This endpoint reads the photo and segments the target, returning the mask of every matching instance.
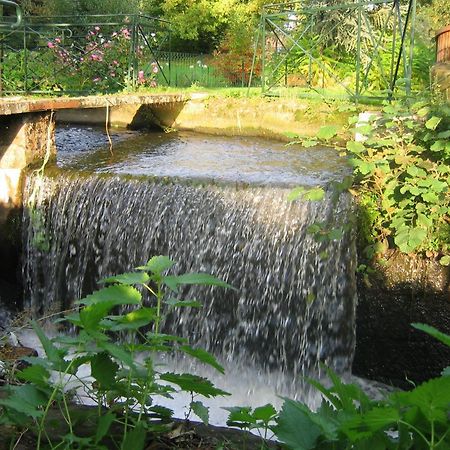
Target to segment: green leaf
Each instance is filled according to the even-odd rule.
[[[439,261],[440,265],[445,266],[450,266],[450,255],[446,255],[439,259]]]
[[[163,277],[162,282],[174,291],[177,291],[179,285],[201,285],[216,286],[234,289],[232,286],[217,278],[209,274],[203,273],[190,273],[181,275],[177,276],[173,275]]]
[[[110,311],[114,308],[115,304],[113,302],[103,301],[105,302],[93,304],[83,308],[80,312],[80,316],[81,324],[87,332],[99,332],[99,324],[101,320],[107,316]]]
[[[134,361],[132,355],[122,346],[106,342],[99,343],[99,347],[103,349],[107,352],[112,356],[130,367],[134,367]]]
[[[321,430],[310,418],[305,412],[303,406],[298,402],[291,400],[285,400],[277,421],[278,423],[275,429],[275,433],[278,439],[289,446],[293,450],[311,450],[315,448],[318,439],[322,434]]]
[[[424,214],[420,213],[418,213],[417,218],[417,223],[423,227],[426,228],[431,228],[433,224],[433,220]]]
[[[166,300],[165,299],[164,303],[171,307],[191,307],[198,308],[202,306],[202,303],[199,302],[195,300],[180,300],[172,298],[170,298]]]
[[[304,196],[304,199],[312,201],[319,201],[323,199],[325,195],[325,192],[322,188],[318,187],[317,188],[313,188],[305,192]]]
[[[432,192],[427,192],[421,194],[423,200],[428,203],[438,203],[439,201],[439,197],[436,193]]]
[[[273,419],[276,416],[277,412],[272,404],[266,404],[266,405],[259,407],[255,408],[253,412],[253,416],[256,420],[260,420],[264,422],[265,423],[269,423],[269,421]]]
[[[188,345],[184,345],[179,347],[180,350],[204,363],[209,365],[213,367],[223,374],[225,373],[224,369],[218,362],[214,356],[205,350],[201,349],[195,349]]]
[[[434,142],[432,146],[431,144],[430,150],[434,152],[436,152],[441,151],[445,149],[445,141],[442,140],[438,140]]]
[[[355,133],[357,133],[366,136],[370,135],[373,130],[373,126],[369,124],[364,124],[366,125],[360,125],[355,127]]]
[[[332,126],[328,125],[329,126],[322,126],[319,130],[316,135],[317,138],[324,140],[328,140],[336,136],[338,129],[336,126]]]
[[[225,407],[221,408],[231,413],[228,416],[226,424],[228,426],[232,426],[237,427],[243,429],[249,429],[254,424],[256,424],[256,420],[251,411],[251,407],[243,406],[238,406],[236,407]]]
[[[140,304],[141,300],[141,294],[136,288],[126,285],[114,285],[103,288],[84,298],[75,302],[76,304],[89,305],[94,305],[103,302],[107,302],[112,305],[125,305]]]
[[[417,115],[420,117],[425,117],[430,111],[429,107],[423,107],[417,111]]]
[[[443,131],[438,133],[437,135],[438,139],[448,139],[450,136],[450,130],[446,130],[448,131]]]
[[[43,411],[39,408],[47,404],[48,398],[39,388],[31,384],[24,384],[19,386],[9,386],[8,389],[9,394],[7,398],[0,398],[0,405],[1,405],[7,408],[11,408],[18,412],[33,418],[37,418],[43,416]]]
[[[310,148],[316,146],[318,143],[318,141],[314,139],[303,139],[301,142],[302,146],[305,148]]]
[[[135,269],[139,270],[149,271],[156,274],[161,274],[165,271],[171,268],[175,264],[169,257],[160,255],[161,256],[154,256],[147,262],[145,266],[140,266]]]
[[[153,322],[157,317],[156,308],[150,308],[145,307],[132,311],[125,315],[120,316],[111,318],[116,322],[109,328],[112,331],[117,331],[129,329],[130,330],[135,330],[147,325]]]
[[[399,408],[389,407],[376,407],[359,416],[356,415],[344,423],[343,428],[344,432],[354,441],[372,434],[376,431],[383,429],[385,429],[394,424],[401,418]],[[372,433],[368,433],[369,430]]]
[[[147,433],[145,425],[142,421],[137,423],[133,429],[127,433],[126,437],[122,443],[121,450],[143,450],[145,446],[146,437]]]
[[[109,430],[116,417],[111,411],[110,411],[105,414],[101,416],[100,417],[98,421],[96,429],[95,442],[97,444],[105,437]]]
[[[18,372],[17,375],[18,378],[23,381],[27,381],[41,387],[48,387],[48,382],[50,375],[49,371],[41,365],[33,365],[27,367],[21,371]]]
[[[442,119],[441,117],[433,116],[428,120],[426,121],[425,126],[426,128],[431,130],[435,130],[437,126],[438,126]]]
[[[450,336],[442,332],[431,326],[426,324],[416,323],[415,323],[410,324],[415,328],[426,333],[440,341],[446,345],[450,347]]]
[[[156,334],[152,332],[148,332],[147,334],[146,332],[146,338],[153,343],[175,342],[179,342],[183,343],[187,342],[187,339],[179,336],[172,335],[160,333]]]
[[[302,196],[305,191],[305,189],[303,186],[299,186],[290,191],[290,192],[287,197],[287,201],[291,202],[298,199],[298,198]]]
[[[347,150],[353,153],[357,153],[356,154],[364,152],[366,149],[363,143],[355,141],[348,141],[346,145]]]
[[[64,370],[64,367],[67,367],[68,362],[63,359],[66,353],[65,350],[57,348],[49,338],[45,334],[42,329],[36,321],[32,320],[31,324],[42,346],[49,361],[54,364],[53,369],[60,369]]]
[[[100,283],[118,283],[126,285],[143,284],[148,282],[150,278],[146,272],[129,272],[131,273],[126,273],[106,278],[100,280]]]
[[[196,393],[204,396],[208,398],[211,397],[226,395],[230,395],[230,394],[222,390],[215,387],[210,381],[205,378],[200,377],[195,375],[185,373],[181,374],[171,373],[164,373],[160,375],[160,379],[178,385],[183,391]]]
[[[450,402],[450,377],[441,377],[427,381],[409,392],[401,392],[390,395],[395,405],[398,402],[406,407],[418,407],[424,416],[429,422],[433,421],[448,425],[448,410]]]
[[[209,425],[209,409],[203,405],[203,403],[199,401],[193,401],[189,404],[192,410],[201,420],[205,425]]]
[[[91,374],[94,379],[100,384],[100,388],[107,389],[111,387],[115,384],[115,377],[119,368],[119,367],[111,358],[107,353],[103,352],[94,356],[91,360]]]
[[[415,228],[407,228],[401,228],[396,234],[394,238],[394,242],[402,252],[406,253],[410,253],[418,248],[427,237],[427,232],[425,229],[417,227]]]

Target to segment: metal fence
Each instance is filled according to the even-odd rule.
[[[283,87],[296,88],[300,92],[351,98],[374,97],[389,98],[401,90],[410,95],[413,63],[415,20],[415,0],[372,0],[341,3],[294,1],[287,3],[267,5],[263,8],[258,37],[259,54],[255,53],[254,61],[261,61],[262,71],[262,89],[265,94],[276,94]],[[425,66],[425,77],[429,72]]]
[[[24,17],[19,25],[11,18],[0,21],[0,95],[23,94],[37,94],[70,95],[94,93],[106,93],[161,86],[188,87],[192,86],[215,87],[247,86],[252,61],[237,60],[231,65],[224,55],[213,56],[171,52],[169,23],[163,20],[142,15],[92,15],[80,17]]]

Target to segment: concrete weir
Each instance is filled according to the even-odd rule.
[[[74,98],[34,99],[20,97],[0,99],[0,224],[4,223],[8,216],[9,209],[20,207],[20,181],[22,170],[27,166],[46,157],[52,157],[55,153],[54,131],[55,127],[55,115],[65,112],[65,120],[84,121],[89,122],[89,118],[94,116],[96,123],[106,123],[124,127],[129,126],[140,127],[151,122],[157,126],[170,126],[188,99],[185,95],[177,94],[158,94],[154,95],[135,95],[91,96]],[[158,118],[158,111],[162,107],[164,111],[164,122]]]
[[[138,128],[152,123],[157,126],[163,126],[163,121],[158,118],[163,110],[164,126],[171,125],[189,98],[181,94],[164,94],[93,96],[69,98],[34,98],[14,97],[0,98],[0,268],[1,278],[19,281],[20,239],[20,221],[22,206],[22,181],[24,169],[29,166],[55,157],[56,151],[54,131],[58,113],[66,111],[68,116],[66,120],[70,120],[71,115],[77,118],[76,122],[95,115],[97,123],[126,127],[129,126]],[[5,290],[2,285],[2,297]]]

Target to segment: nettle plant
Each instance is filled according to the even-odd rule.
[[[26,357],[29,366],[17,373],[18,384],[3,387],[4,395],[0,400],[1,413],[0,423],[17,427],[17,435],[22,430],[31,430],[36,440],[36,448],[79,448],[106,449],[112,445],[116,448],[140,450],[151,436],[168,430],[167,424],[173,413],[170,409],[157,404],[155,396],[171,398],[177,391],[188,392],[192,398],[188,408],[207,424],[209,419],[208,409],[197,397],[212,397],[230,394],[217,388],[207,379],[188,373],[163,372],[155,359],[163,353],[181,352],[215,368],[223,374],[224,369],[211,354],[202,349],[190,346],[185,338],[161,333],[161,321],[166,311],[176,307],[200,307],[199,301],[179,299],[180,285],[206,285],[232,288],[228,284],[208,274],[194,273],[179,275],[165,274],[175,264],[166,256],[156,256],[135,271],[104,279],[105,287],[78,301],[79,309],[58,320],[74,327],[75,333],[48,338],[36,321],[33,326],[45,352],[45,357]],[[81,392],[95,407],[75,408],[74,397]],[[141,291],[150,293],[150,300],[144,300]],[[83,374],[86,367],[91,369],[88,377]]]
[[[331,388],[315,380],[308,380],[322,395],[322,405],[314,412],[304,404],[294,400],[286,399],[281,410],[276,417],[276,425],[271,427],[277,438],[291,449],[300,450],[344,450],[348,449],[361,450],[444,450],[450,448],[450,366],[443,371],[441,376],[430,380],[409,391],[394,391],[381,400],[371,400],[357,384],[345,384],[333,371],[328,370]],[[450,336],[443,333],[430,326],[422,324],[412,324],[417,329],[423,331],[439,340],[450,347]]]

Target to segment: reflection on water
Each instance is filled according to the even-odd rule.
[[[345,160],[333,149],[321,147],[306,149],[290,146],[278,141],[249,137],[230,137],[203,135],[189,132],[166,133],[160,132],[145,133],[131,132],[117,132],[112,135],[114,143],[113,155],[109,151],[106,138],[101,130],[89,128],[60,128],[57,133],[58,163],[60,167],[103,173],[111,173],[129,175],[185,178],[214,180],[218,182],[240,182],[261,184],[294,185],[299,184],[309,186],[322,185],[334,179],[338,179],[348,172]]]

